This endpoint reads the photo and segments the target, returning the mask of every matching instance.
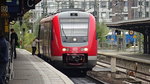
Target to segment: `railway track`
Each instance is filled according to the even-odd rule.
[[[100,82],[99,82],[94,79],[91,78],[87,76],[85,77],[71,77],[70,79],[76,84],[104,84]]]
[[[143,84],[149,84],[150,82],[150,74],[147,74],[140,71],[135,71],[128,68],[126,68],[122,66],[117,65],[117,67],[116,67],[118,72],[121,72],[122,74],[130,76],[130,78],[131,78],[137,81],[141,81],[142,83]],[[105,61],[100,61],[96,63],[98,64],[96,65],[107,68],[110,67],[110,63]],[[130,74],[131,73],[133,74]]]
[[[87,72],[86,74],[87,70],[71,69],[67,69],[65,70],[66,69],[60,70],[60,71],[66,75],[76,84],[105,84],[99,81],[94,79],[88,75],[87,76]]]
[[[87,70],[86,72],[86,70],[72,69],[60,69],[60,71],[66,75],[76,84],[105,84],[92,78],[86,75]],[[50,64],[49,62],[50,61],[42,58],[40,59],[42,59],[46,61],[46,62]]]

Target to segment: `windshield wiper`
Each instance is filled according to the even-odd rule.
[[[64,35],[66,39],[68,39],[63,28],[63,26],[62,24],[62,28],[61,28]]]

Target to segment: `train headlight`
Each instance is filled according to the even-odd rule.
[[[62,51],[69,51],[69,48],[62,48]]]
[[[88,48],[81,48],[81,51],[88,51]]]
[[[77,38],[73,38],[73,41],[76,42],[77,40]]]
[[[84,51],[88,51],[88,48],[84,48]]]

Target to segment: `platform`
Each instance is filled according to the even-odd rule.
[[[129,52],[124,51],[123,53],[123,51],[109,50],[98,50],[98,54],[103,55],[105,55],[118,58],[124,59],[128,60],[135,61],[143,63],[150,64],[150,60],[149,62],[150,58],[150,55],[148,54],[143,54],[139,53]]]
[[[41,59],[39,57],[31,55],[31,53],[23,49],[17,49],[17,59],[14,60],[14,78],[11,80],[10,80],[9,84],[74,84],[68,77],[56,69],[52,66]]]

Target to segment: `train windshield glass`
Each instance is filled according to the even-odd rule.
[[[88,41],[88,23],[89,21],[88,20],[90,19],[86,18],[62,18],[60,19],[61,25],[61,34],[63,42],[68,43],[83,43]]]

